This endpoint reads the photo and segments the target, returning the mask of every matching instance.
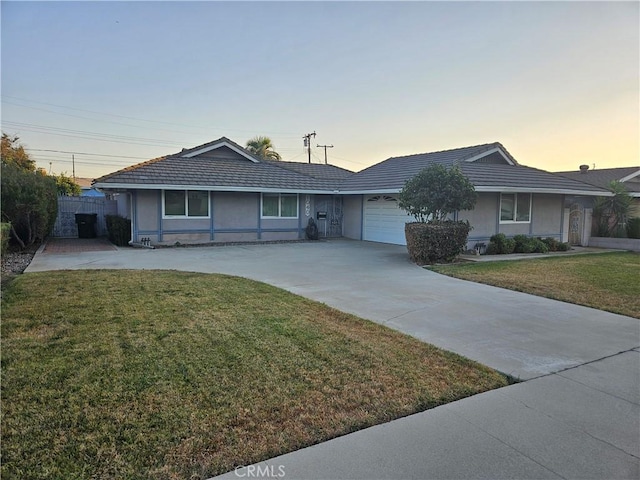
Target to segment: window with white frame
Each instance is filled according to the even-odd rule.
[[[163,215],[166,217],[209,217],[209,193],[205,191],[177,190],[163,190]]]
[[[262,203],[261,214],[262,218],[298,218],[298,194],[262,193]]]
[[[531,203],[532,193],[502,193],[500,201],[500,223],[529,223],[531,216]]]

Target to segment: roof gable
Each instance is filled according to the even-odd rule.
[[[518,166],[517,162],[499,142],[434,152],[417,154],[390,158],[382,162],[367,168],[355,174],[344,182],[342,189],[348,191],[353,191],[377,189],[393,191],[397,191],[403,187],[406,181],[416,175],[420,171],[431,164],[438,164],[448,167],[472,164],[493,164],[507,166]]]
[[[391,158],[361,171],[346,179],[341,186],[341,191],[345,193],[365,193],[369,192],[384,193],[395,193],[402,189],[407,181],[429,165],[438,164],[448,167],[458,166],[474,185],[477,191],[494,192],[521,191],[528,192],[569,193],[573,194],[594,195],[605,193],[602,189],[540,170],[520,165],[499,142],[494,143],[428,153]]]
[[[221,137],[221,138],[208,143],[182,151],[179,155],[184,158],[190,158],[214,151],[218,149],[225,148],[229,149],[238,154],[242,157],[254,163],[259,163],[260,159],[236,143],[225,137]]]

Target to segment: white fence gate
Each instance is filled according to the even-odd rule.
[[[62,196],[58,196],[58,213],[52,234],[53,237],[65,237],[78,238],[78,231],[75,216],[76,213],[92,214],[97,214],[97,218],[96,231],[98,236],[107,236],[105,215],[117,215],[117,202],[114,200],[108,200],[103,197],[96,197],[82,196],[78,197]]]

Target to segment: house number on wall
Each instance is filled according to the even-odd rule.
[[[308,218],[310,215],[310,195],[306,195],[305,200],[305,214]]]

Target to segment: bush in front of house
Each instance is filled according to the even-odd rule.
[[[127,246],[131,238],[131,220],[118,215],[106,215],[105,217],[109,240],[117,246]]]
[[[544,239],[540,238],[531,237],[524,235],[517,235],[512,238],[507,238],[502,232],[491,237],[486,253],[491,255],[517,253],[547,253],[551,251],[568,251],[570,248],[570,244],[565,242],[561,242],[551,236]]]
[[[568,251],[570,248],[570,244],[567,242],[561,242],[556,239],[552,237],[548,237],[542,240],[546,244],[550,252],[561,251]]]
[[[543,241],[539,238],[529,237],[525,235],[517,235],[513,237],[515,243],[514,253],[548,253],[550,249],[548,245]]]
[[[491,255],[502,254],[510,254],[514,252],[515,248],[515,241],[511,238],[507,238],[505,234],[501,233],[493,235],[490,239],[490,242],[487,248],[487,254]]]
[[[450,263],[461,253],[465,250],[468,236],[471,226],[468,222],[452,221],[442,221],[429,223],[417,222],[405,224],[405,235],[407,242],[407,248],[411,260],[419,265],[442,263]]]
[[[478,198],[474,186],[458,167],[447,168],[442,165],[435,164],[427,167],[406,182],[398,197],[398,206],[415,218],[417,222],[405,224],[405,234],[409,255],[412,261],[420,265],[451,262],[458,255],[464,251],[471,226],[468,222],[449,220],[450,215],[463,210],[472,210]]]
[[[640,217],[630,219],[627,223],[626,228],[627,238],[640,239]]]
[[[0,223],[0,250],[2,256],[6,253],[9,241],[11,227],[11,223],[6,223],[2,222],[4,223]]]

